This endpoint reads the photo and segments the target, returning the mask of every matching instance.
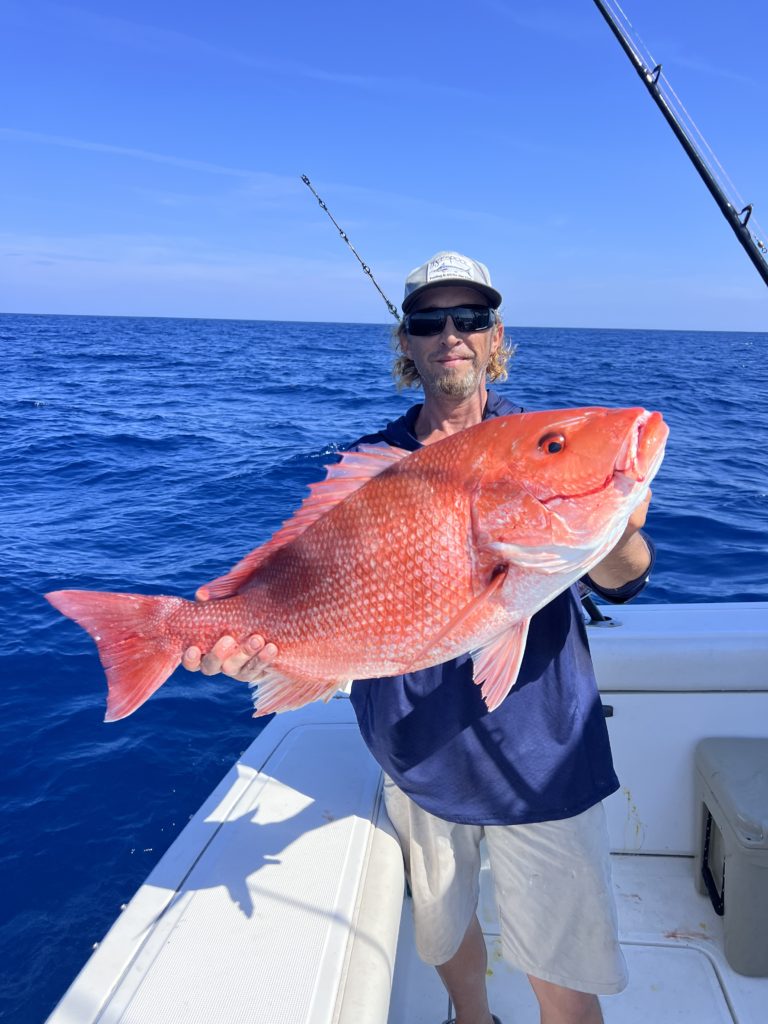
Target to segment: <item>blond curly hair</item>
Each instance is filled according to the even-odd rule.
[[[393,365],[392,373],[397,389],[402,390],[408,387],[421,387],[421,380],[417,369],[412,359],[404,354],[402,342],[406,333],[404,319],[392,331],[393,347],[398,354]],[[508,366],[516,348],[504,334],[501,345],[491,356],[487,369],[487,376],[489,380],[503,382],[508,378]],[[504,325],[498,311],[494,311],[495,325]]]

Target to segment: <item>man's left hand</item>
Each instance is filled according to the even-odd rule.
[[[651,493],[650,488],[645,499],[635,508],[619,541],[600,563],[592,568],[589,573],[590,578],[598,585],[610,589],[617,589],[638,578],[650,567],[651,556],[643,537],[639,532],[645,524]]]

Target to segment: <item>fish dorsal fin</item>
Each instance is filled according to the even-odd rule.
[[[471,653],[474,669],[474,682],[480,686],[483,698],[489,711],[493,711],[502,702],[516,682],[525,649],[530,619],[525,619],[510,627],[483,647]]]
[[[356,450],[343,453],[340,461],[326,468],[327,474],[325,479],[310,485],[310,493],[296,512],[266,543],[248,554],[227,573],[200,587],[195,595],[201,600],[229,597],[241,591],[268,557],[293,540],[324,515],[371,479],[409,455],[408,451],[382,444],[378,445],[362,445]]]

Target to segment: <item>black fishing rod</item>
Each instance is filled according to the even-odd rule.
[[[629,34],[618,22],[603,0],[594,0],[594,2],[679,141],[766,285],[768,285],[768,248],[763,240],[753,235],[747,226],[752,215],[752,205],[748,204],[738,211],[716,179],[715,175],[698,147],[669,105],[661,87],[662,71],[661,63],[652,68],[646,64],[639,54]]]
[[[337,229],[341,237],[358,261],[364,272],[368,276],[386,304],[391,315],[399,322],[400,318],[397,308],[387,297],[374,277],[370,267],[364,262],[352,244],[343,228],[338,223],[331,213],[326,204],[316,191],[307,175],[303,174],[300,179],[310,190],[317,200],[320,207],[327,215]]]

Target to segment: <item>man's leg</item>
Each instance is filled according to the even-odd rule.
[[[604,1024],[598,997],[592,994],[568,989],[529,975],[529,980],[539,1002],[541,1024]]]
[[[602,1017],[597,995],[621,992],[627,981],[627,971],[618,938],[617,916],[610,871],[609,843],[603,808],[600,804],[570,819],[502,827],[492,826],[485,829],[500,918],[505,959],[528,975],[540,1005],[542,1024],[601,1024]]]
[[[450,960],[436,968],[449,994],[454,1008],[456,1024],[493,1024],[488,1002],[486,985],[487,953],[484,937],[477,917],[473,916],[472,920],[457,951]]]
[[[422,961],[435,966],[450,996],[458,1024],[493,1024],[486,993],[487,954],[483,935],[476,913],[481,862],[479,847],[483,832],[482,827],[451,823],[438,818],[421,809],[385,776],[384,795],[388,814],[400,841],[413,899],[416,946]]]

